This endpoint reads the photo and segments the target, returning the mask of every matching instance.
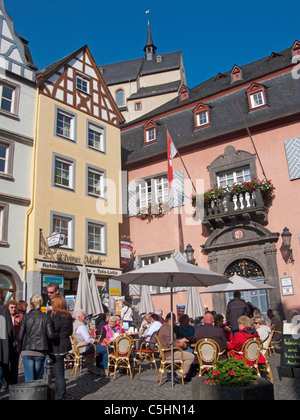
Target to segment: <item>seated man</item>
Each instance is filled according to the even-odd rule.
[[[220,352],[222,352],[227,349],[227,343],[222,328],[218,328],[213,325],[214,321],[213,315],[210,313],[206,313],[203,319],[203,325],[197,328],[196,328],[194,336],[195,343],[201,339],[205,338],[209,338],[213,340],[218,344],[220,348]],[[227,353],[223,352],[225,353],[218,358],[222,359],[226,358],[226,354]]]
[[[186,314],[182,314],[179,318],[179,326],[176,326],[174,329],[177,336],[177,338],[186,338],[190,341],[192,341],[195,332],[195,328],[189,323],[189,316]]]
[[[158,337],[160,341],[163,348],[170,348],[171,336],[171,312],[166,316],[164,324],[161,327],[158,333]],[[191,381],[191,374],[190,369],[192,364],[194,360],[194,355],[186,351],[183,351],[183,375],[186,381]],[[184,338],[178,340],[174,331],[173,338],[173,343],[174,347],[178,347],[184,350],[187,348],[188,339]],[[174,354],[174,359],[178,358],[179,360],[181,357],[181,352],[175,349]],[[171,351],[165,353],[166,359],[169,360],[171,359]],[[176,320],[173,313],[173,319],[174,325]]]
[[[100,341],[93,338],[84,323],[85,318],[86,320],[86,315],[82,309],[77,309],[79,310],[74,311],[74,316],[75,320],[73,326],[73,334],[76,339],[79,346],[84,345],[84,347],[80,347],[80,354],[85,355],[94,354],[94,348],[91,344],[95,344],[96,348],[96,352],[97,356],[103,356],[96,358],[96,365],[104,370],[107,369],[108,357],[106,347],[100,345]]]
[[[150,315],[150,327],[145,335],[145,338],[147,342],[149,342],[151,338],[151,337],[154,333],[159,331],[159,330],[162,326],[161,322],[159,320],[159,316],[156,314],[154,313]]]
[[[229,355],[234,357],[239,360],[243,359],[243,356],[234,352],[233,350],[240,351],[243,345],[248,339],[256,337],[260,338],[258,333],[250,327],[251,321],[249,317],[245,316],[238,317],[238,322],[239,330],[230,343],[228,343],[228,350],[230,350]],[[259,359],[259,363],[265,363],[265,357],[261,354]],[[255,363],[246,360],[247,365],[252,365]]]

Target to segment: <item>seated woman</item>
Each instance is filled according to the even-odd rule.
[[[214,318],[214,323],[215,327],[221,328],[224,334],[226,341],[228,342],[232,341],[233,337],[233,335],[231,331],[224,323],[224,316],[221,314],[217,314]]]
[[[255,330],[250,327],[251,321],[249,317],[245,316],[238,317],[238,324],[239,330],[236,334],[233,339],[228,345],[229,356],[233,356],[239,360],[243,359],[243,355],[237,354],[232,350],[240,351],[243,345],[248,339],[256,337],[259,338],[258,334]],[[266,358],[261,354],[259,361],[259,363],[264,363]],[[252,365],[255,363],[246,360],[247,365]]]
[[[187,314],[181,314],[179,318],[179,325],[174,326],[174,331],[176,335],[177,339],[187,338],[188,342],[188,346],[195,341],[194,340],[195,329],[189,322],[189,318]],[[193,351],[195,350],[191,349],[187,349],[186,351],[194,352]]]
[[[263,349],[262,354],[265,355],[272,335],[270,327],[266,325],[266,320],[263,314],[254,317],[254,326],[256,330],[257,334],[258,333],[263,344]]]
[[[104,346],[111,344],[115,337],[116,332],[118,334],[122,334],[125,332],[124,331],[121,326],[122,325],[116,324],[116,317],[112,315],[109,319],[108,324],[107,324],[102,327],[101,334],[101,345]]]

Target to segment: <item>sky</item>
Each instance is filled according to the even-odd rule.
[[[35,64],[41,69],[66,56],[87,43],[97,64],[101,65],[143,57],[147,36],[147,22],[149,17],[153,41],[157,48],[157,54],[161,54],[181,50],[185,69],[188,87],[191,88],[218,74],[231,70],[235,64],[241,66],[292,46],[296,39],[300,40],[300,15],[299,0],[260,0],[240,1],[212,0],[208,1],[198,0],[83,0],[4,0],[7,13],[13,19],[16,33],[28,40],[31,53]]]

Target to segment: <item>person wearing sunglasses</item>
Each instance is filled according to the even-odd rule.
[[[264,356],[268,347],[271,336],[271,331],[270,327],[266,325],[266,320],[264,315],[262,314],[257,315],[259,316],[254,317],[254,326],[263,344],[263,348],[262,353]]]

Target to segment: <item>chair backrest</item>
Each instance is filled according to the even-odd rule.
[[[119,335],[121,336],[117,337],[114,343],[115,351],[119,356],[121,356],[125,357],[130,355],[133,345],[133,338],[128,335]]]
[[[72,334],[70,337],[70,339],[73,351],[74,351],[75,355],[79,356],[80,354],[80,352],[78,347],[78,343],[74,335]]]
[[[154,351],[155,348],[157,348],[157,342],[156,338],[158,334],[158,331],[155,331],[151,336],[150,340],[148,342],[148,348],[152,351]]]
[[[244,358],[251,362],[253,362],[257,363],[260,357],[261,351],[264,348],[260,339],[256,337],[254,337],[249,339],[243,344],[242,349],[241,349],[244,355]]]
[[[195,351],[198,357],[199,362],[201,361],[200,360],[205,363],[211,363],[217,361],[219,357],[220,349],[219,345],[212,339],[206,338],[199,340],[196,344]]]
[[[155,337],[156,341],[159,354],[159,356],[163,362],[165,360],[165,356],[162,345],[157,335]]]

